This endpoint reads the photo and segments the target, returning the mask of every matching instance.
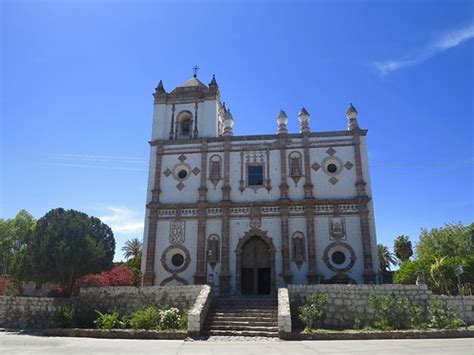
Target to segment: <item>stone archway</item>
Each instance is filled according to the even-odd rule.
[[[245,233],[244,237],[240,239],[235,251],[236,255],[236,294],[239,295],[246,294],[276,294],[275,283],[275,248],[272,239],[267,236],[267,232],[254,228]],[[263,253],[262,258],[263,264],[259,265],[256,262],[253,266],[253,274],[255,285],[251,293],[248,289],[242,290],[242,272],[250,271],[248,265],[244,265],[245,261],[248,264],[249,252]],[[265,284],[268,277],[269,277],[269,293],[266,288],[267,288]],[[270,271],[265,271],[267,265],[269,270]],[[243,260],[245,256],[248,260]],[[260,276],[260,284],[258,279]]]

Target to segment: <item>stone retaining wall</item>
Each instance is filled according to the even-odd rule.
[[[202,329],[210,306],[212,301],[212,294],[211,287],[207,285],[201,287],[200,292],[195,301],[192,308],[188,311],[188,323],[187,327],[189,335],[192,336],[200,335]]]
[[[190,286],[162,287],[155,286],[147,287],[91,287],[81,288],[79,297],[68,299],[45,297],[18,297],[0,296],[0,327],[21,329],[30,328],[47,328],[53,326],[53,316],[64,306],[71,305],[75,308],[80,326],[93,327],[92,321],[97,317],[95,310],[103,312],[109,312],[115,309],[123,316],[131,314],[142,306],[165,304],[194,311],[193,316],[201,317],[198,311],[208,311],[205,307],[207,300],[204,294],[198,298],[202,289],[209,290],[209,286],[194,285]],[[209,296],[209,291],[204,293]],[[200,306],[203,301],[204,305]]]
[[[325,326],[342,328],[345,327],[353,327],[355,319],[363,320],[370,320],[371,314],[367,312],[367,306],[369,294],[373,293],[378,294],[389,294],[408,298],[412,303],[425,307],[429,300],[442,299],[457,309],[460,318],[469,324],[474,323],[474,296],[464,296],[464,309],[460,297],[434,295],[425,285],[322,285],[288,285],[288,289],[290,301],[292,318],[293,328],[302,328],[301,322],[298,318],[298,308],[304,301],[307,295],[314,293],[326,293],[328,296],[328,302],[326,308],[326,317],[323,323]]]
[[[292,329],[291,315],[290,308],[290,301],[289,296],[288,289],[284,288],[280,288],[278,291],[278,329],[280,336],[284,335],[286,333],[290,333]]]
[[[0,327],[9,328],[16,328],[20,329],[31,328],[46,328],[52,325],[52,317],[58,310],[65,306],[70,304],[72,300],[59,298],[45,297],[26,297],[4,296],[0,296]]]
[[[95,310],[103,312],[110,312],[115,309],[122,315],[128,315],[134,312],[141,307],[149,305],[160,305],[165,304],[179,308],[191,309],[202,287],[201,285],[193,285],[191,286],[184,286],[162,287],[157,286],[141,287],[126,286],[112,287],[89,287],[81,288],[80,295],[77,299],[77,309],[80,310],[80,321],[86,325],[97,317]]]

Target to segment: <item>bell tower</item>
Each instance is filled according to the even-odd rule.
[[[207,86],[199,80],[197,76],[197,67],[195,67],[193,77],[170,92],[166,92],[161,79],[153,94],[154,100],[154,110],[153,119],[152,140],[174,140],[193,139],[207,137],[216,137],[224,135],[224,127],[225,109],[220,100],[220,94],[218,85],[214,76]]]

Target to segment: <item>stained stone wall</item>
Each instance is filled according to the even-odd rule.
[[[81,288],[80,295],[77,301],[77,306],[81,314],[81,320],[86,323],[96,318],[96,310],[103,312],[110,312],[115,309],[122,315],[127,315],[132,313],[141,307],[149,305],[157,305],[166,304],[175,307],[189,309],[193,307],[194,302],[203,286],[199,285],[192,285],[190,286],[175,286],[161,287],[157,286],[143,287],[124,286],[118,287],[91,287]]]
[[[324,321],[324,325],[330,327],[352,327],[356,318],[360,320],[370,320],[372,315],[367,310],[367,306],[369,294],[373,293],[378,294],[389,294],[408,298],[411,302],[420,306],[425,307],[429,300],[442,299],[454,307],[458,312],[459,317],[469,324],[474,323],[474,296],[466,296],[462,299],[458,296],[443,296],[435,295],[424,285],[321,285],[289,285],[288,289],[290,301],[293,329],[302,328],[301,322],[298,318],[298,308],[304,301],[307,295],[314,293],[326,293],[328,297],[328,302],[326,308],[326,317]]]
[[[194,285],[190,286],[168,287],[91,287],[81,288],[80,296],[76,298],[66,299],[47,297],[18,297],[0,296],[0,328],[46,328],[54,326],[52,320],[55,313],[63,307],[69,305],[74,305],[81,326],[93,326],[92,322],[97,316],[95,309],[104,312],[109,312],[115,309],[122,315],[128,315],[143,306],[166,304],[180,308],[193,309],[196,314],[199,310],[207,312],[207,307],[199,307],[196,302],[206,302],[204,295],[198,296],[203,288],[209,288],[209,286]],[[200,318],[198,313],[193,316]]]
[[[46,328],[52,325],[52,317],[60,308],[71,303],[71,299],[66,299],[47,297],[26,297],[0,296],[0,328]]]

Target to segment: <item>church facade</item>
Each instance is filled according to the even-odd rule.
[[[298,133],[289,133],[287,127],[288,117],[283,110],[277,115],[276,134],[233,136],[234,120],[230,111],[221,101],[219,89],[215,77],[207,86],[195,76],[170,92],[166,92],[161,80],[154,93],[154,108],[142,267],[142,285],[166,285],[211,284],[216,293],[234,295],[275,293],[277,288],[289,284],[336,283],[374,283],[378,266],[374,217],[366,143],[367,130],[359,128],[356,109],[350,104],[347,110],[347,130],[324,132],[310,132],[310,115],[303,107],[297,116],[301,128]]]

